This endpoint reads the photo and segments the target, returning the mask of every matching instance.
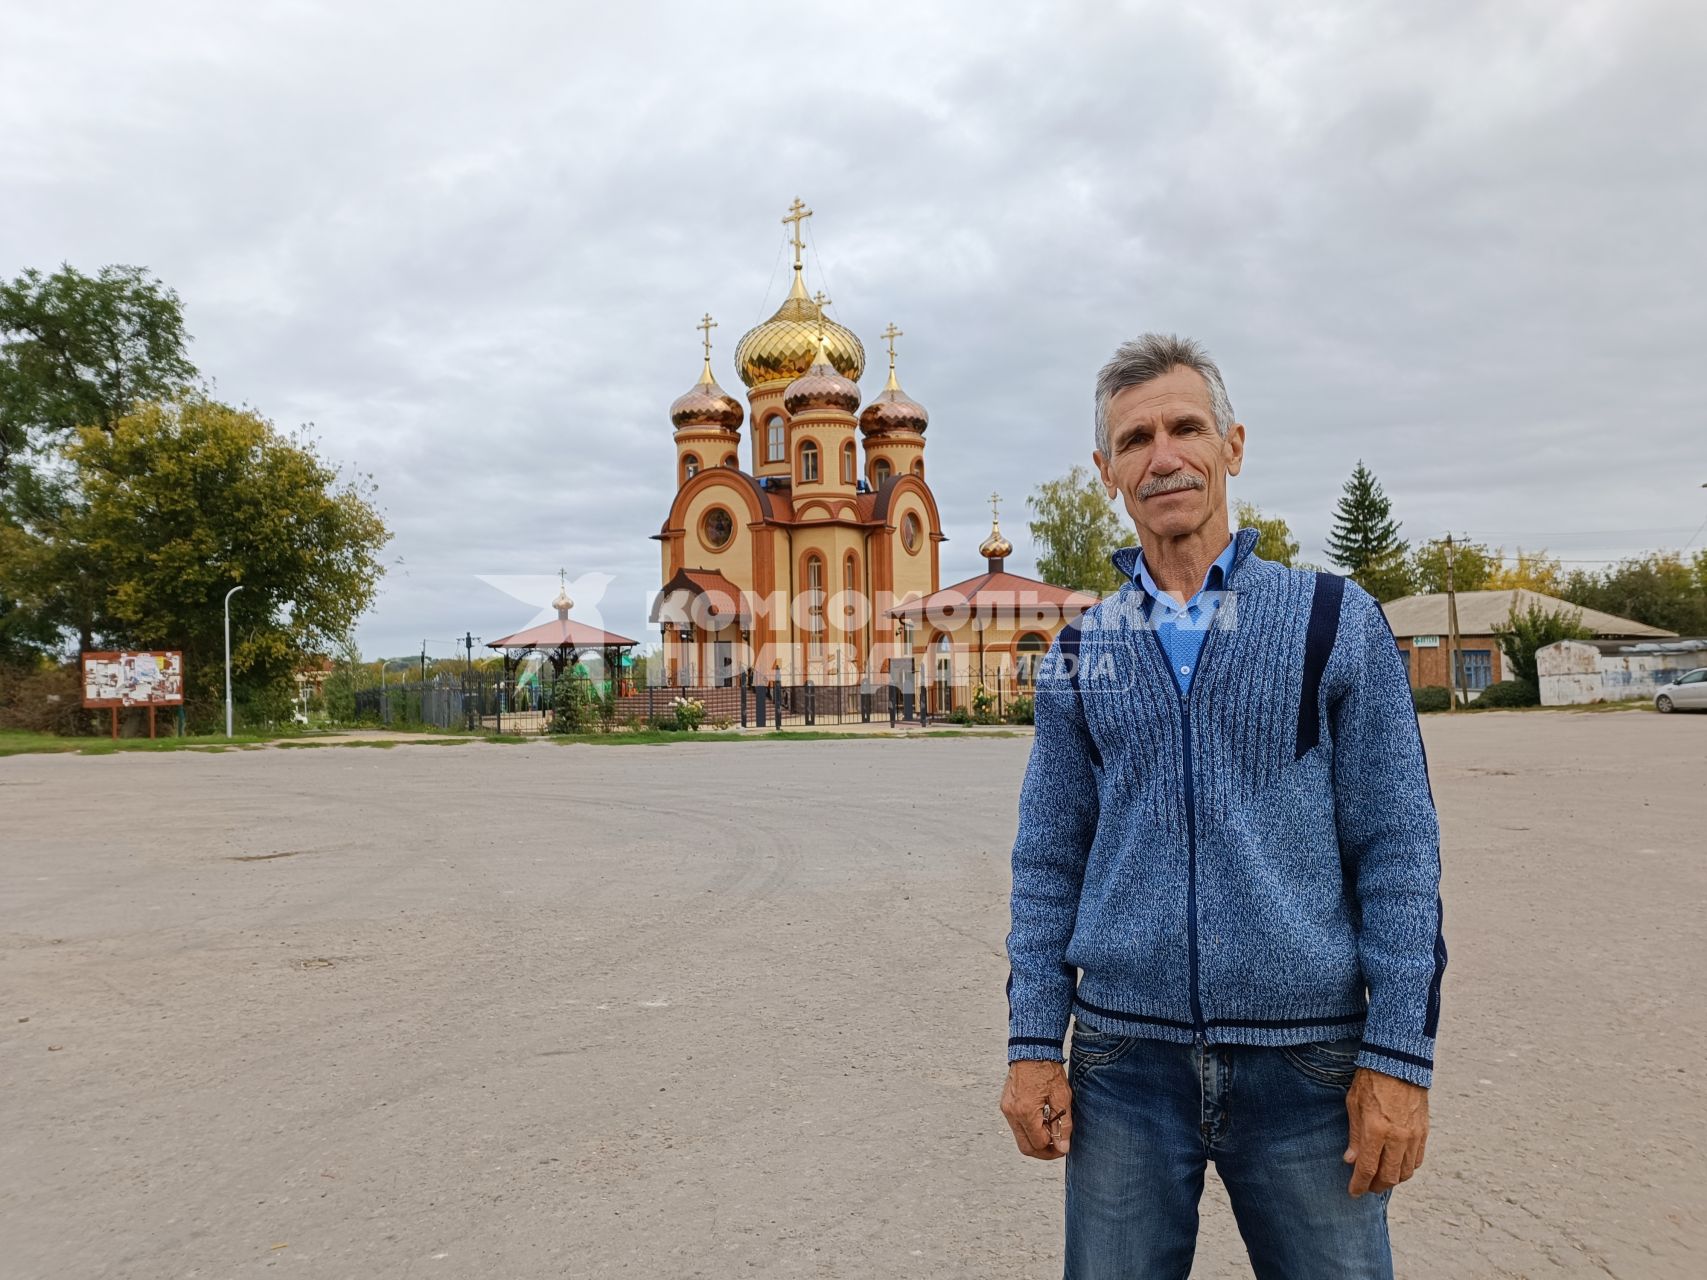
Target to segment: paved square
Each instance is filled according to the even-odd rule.
[[[420,746],[1,759],[0,1273],[23,1277],[1014,1277],[1058,1277],[1061,1168],[1019,1158],[996,1108],[1003,1067],[1007,857],[1029,739],[870,740],[640,747]],[[1699,1277],[1707,1266],[1706,1151],[1707,717],[1529,712],[1424,721],[1445,836],[1448,969],[1429,1162],[1392,1206],[1400,1275],[1425,1280],[1483,1277]],[[1196,1276],[1247,1275],[1230,1216],[1211,1178]]]

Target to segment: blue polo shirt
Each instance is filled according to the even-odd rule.
[[[1212,564],[1198,590],[1184,605],[1159,588],[1149,572],[1141,549],[1136,559],[1136,570],[1132,580],[1146,596],[1146,614],[1157,633],[1181,690],[1188,692],[1208,630],[1224,600],[1222,588],[1235,553],[1236,543],[1230,539],[1228,545]]]

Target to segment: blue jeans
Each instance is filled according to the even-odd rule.
[[[1103,1033],[1076,1025],[1069,1060],[1073,1127],[1066,1167],[1066,1280],[1186,1280],[1193,1261],[1206,1161],[1215,1160],[1258,1280],[1390,1280],[1393,1275],[1386,1216],[1389,1193],[1348,1196],[1351,1169],[1342,1159],[1349,1138],[1345,1097],[1354,1073],[1355,1039],[1282,1047],[1200,1046]]]

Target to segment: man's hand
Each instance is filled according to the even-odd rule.
[[[1011,1063],[1001,1100],[1001,1109],[1023,1154],[1042,1160],[1052,1160],[1067,1155],[1072,1127],[1070,1111],[1072,1096],[1062,1062],[1022,1060]]]
[[[1410,1178],[1423,1161],[1429,1125],[1427,1089],[1367,1068],[1357,1069],[1346,1100],[1350,1124],[1350,1141],[1343,1160],[1354,1166],[1348,1192],[1354,1199],[1366,1191],[1383,1192]]]

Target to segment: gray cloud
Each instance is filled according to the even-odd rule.
[[[10,17],[0,48],[0,185],[8,215],[0,268],[142,262],[184,294],[197,361],[227,397],[258,405],[285,426],[311,421],[326,455],[376,478],[401,559],[360,636],[369,653],[515,629],[529,613],[475,575],[609,572],[604,623],[640,637],[674,470],[666,407],[697,374],[696,318],[716,314],[718,377],[734,390],[733,341],[772,309],[786,281],[779,214],[796,193],[816,208],[808,275],[878,357],[881,326],[902,325],[902,381],[932,412],[930,471],[948,525],[945,576],[972,573],[994,488],[1024,565],[1024,494],[1089,454],[1090,376],[1116,341],[1146,327],[1192,332],[1217,352],[1251,439],[1238,494],[1287,517],[1316,556],[1341,482],[1360,456],[1381,476],[1411,537],[1452,530],[1585,560],[1684,543],[1706,514],[1707,444],[1692,375],[1703,333],[1703,12],[1697,5],[1608,2],[1452,7],[1396,4],[1164,6],[913,6],[922,11],[668,5],[474,12],[446,5],[114,8],[98,25],[56,8]]]

